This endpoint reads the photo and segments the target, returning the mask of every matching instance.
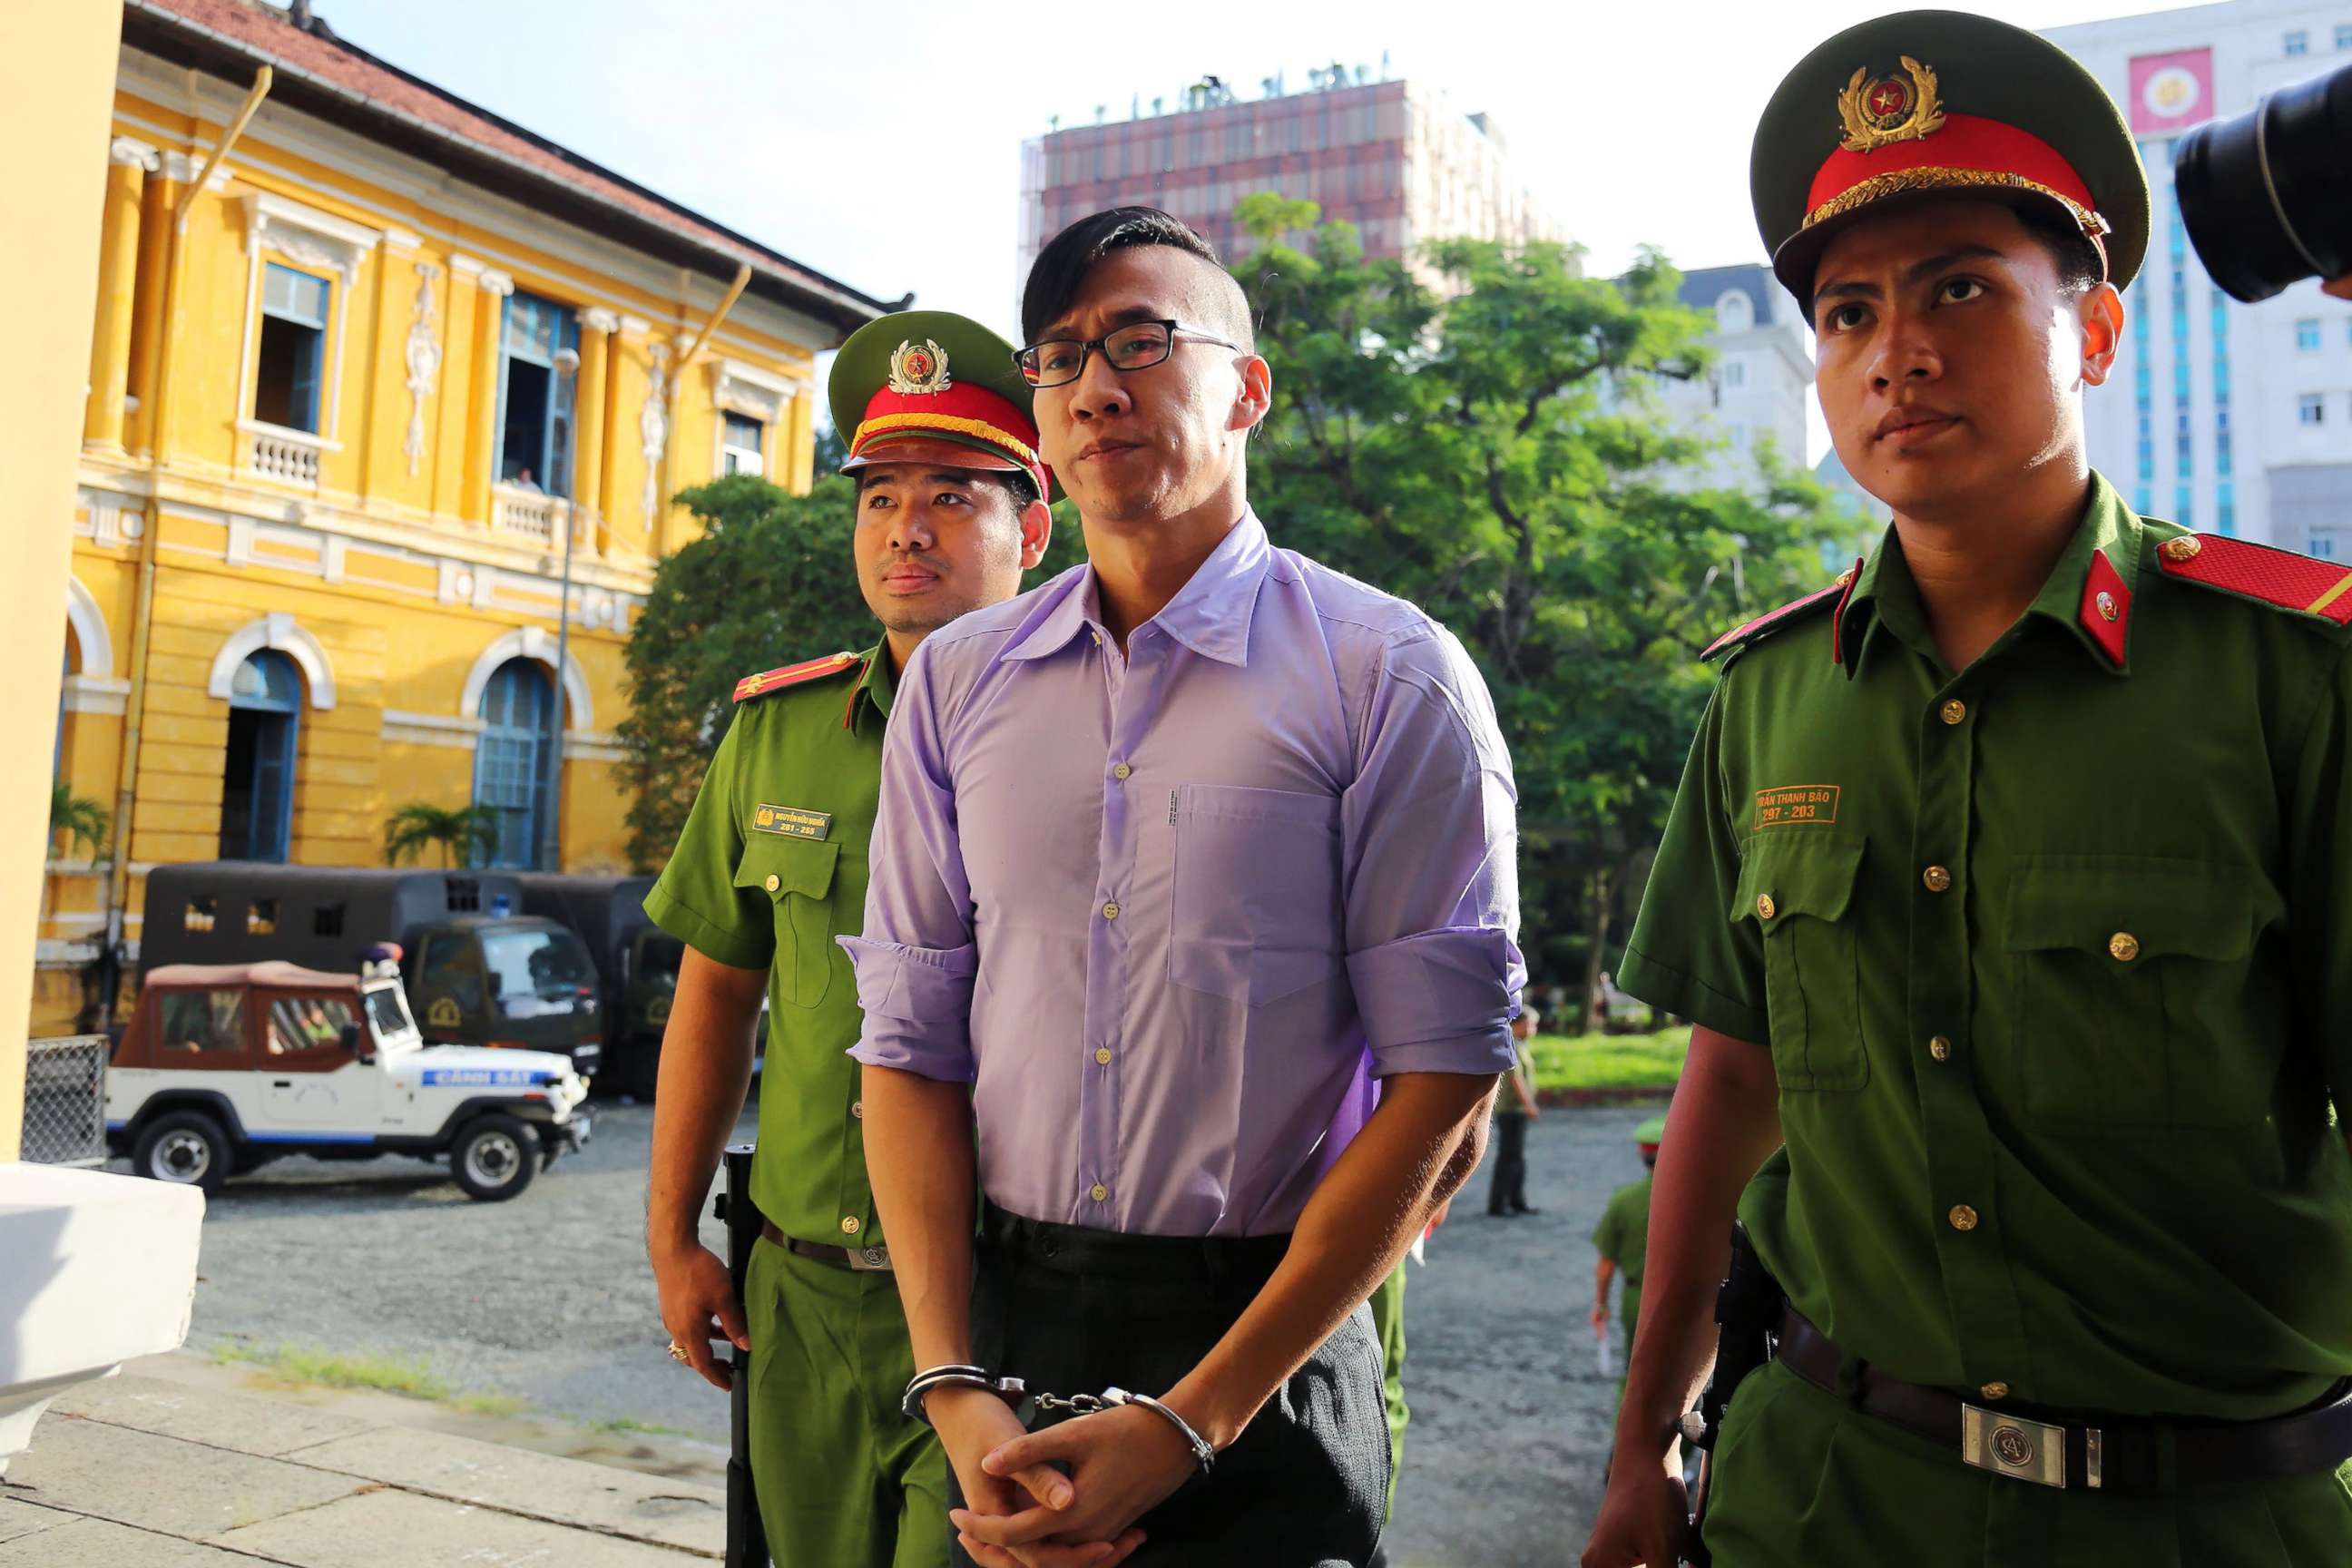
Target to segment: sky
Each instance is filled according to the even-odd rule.
[[[1241,0],[1042,7],[927,0],[314,0],[314,12],[354,44],[868,294],[970,314],[1013,336],[1021,145],[1050,126],[1091,121],[1099,104],[1115,119],[1213,73],[1251,97],[1278,69],[1297,88],[1317,64],[1366,65],[1436,87],[1463,112],[1487,111],[1505,134],[1515,174],[1589,251],[1589,271],[1617,271],[1646,243],[1689,268],[1765,259],[1749,212],[1746,181],[1751,129],[1777,81],[1818,41],[1892,7],[1833,0],[1622,5],[1510,0],[1350,0],[1346,5]],[[1971,9],[2036,28],[2171,6],[2119,0],[1995,0]]]

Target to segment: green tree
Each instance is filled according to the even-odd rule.
[[[404,858],[415,863],[428,847],[438,847],[443,868],[474,864],[497,843],[497,824],[494,811],[477,805],[447,809],[424,802],[411,802],[397,808],[384,823],[383,855],[386,866],[398,865]]]
[[[702,534],[658,563],[652,591],[635,618],[624,662],[629,712],[614,728],[625,751],[619,779],[635,796],[627,813],[630,862],[642,872],[661,867],[682,828],[707,765],[730,719],[733,686],[747,674],[870,644],[880,635],[856,584],[852,554],[856,492],[850,480],[830,470],[839,460],[837,445],[807,497],[796,497],[761,478],[736,474],[686,490],[677,498],[702,522]],[[1042,571],[1052,572],[1081,557],[1074,519],[1057,508],[1054,546]]]
[[[94,864],[104,845],[111,825],[110,814],[95,799],[75,795],[66,779],[54,780],[48,819],[48,828],[53,847],[69,848],[86,845]]]
[[[1823,549],[1853,531],[1819,486],[1765,454],[1754,485],[1740,490],[1695,488],[1696,465],[1710,448],[1660,419],[1654,384],[1702,373],[1706,319],[1677,303],[1678,275],[1654,252],[1617,280],[1582,278],[1573,247],[1453,240],[1428,247],[1422,258],[1449,287],[1438,294],[1402,262],[1366,259],[1352,225],[1317,225],[1314,205],[1264,195],[1244,199],[1236,216],[1262,245],[1234,268],[1258,316],[1260,348],[1275,367],[1276,403],[1251,458],[1253,500],[1280,542],[1421,605],[1461,637],[1486,677],[1514,761],[1520,798],[1524,942],[1538,974],[1559,979],[1580,966],[1587,988],[1609,961],[1614,917],[1661,828],[1710,679],[1696,656],[1717,633],[1824,581]]]

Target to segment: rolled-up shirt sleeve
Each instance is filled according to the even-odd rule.
[[[921,647],[909,659],[895,698],[884,747],[877,815],[869,846],[870,876],[863,936],[837,938],[854,963],[863,1020],[859,1042],[848,1054],[863,1063],[902,1069],[933,1079],[970,1082],[974,1074],[968,1018],[977,958],[972,925],[972,900],[961,853],[937,696]]]
[[[1348,970],[1377,1076],[1419,1071],[1477,1074],[1507,1072],[1516,1061],[1508,1029],[1527,978],[1517,935],[1516,792],[1507,754],[1482,679],[1457,640],[1434,627],[1390,649],[1372,692],[1362,731],[1361,766],[1342,799]]]

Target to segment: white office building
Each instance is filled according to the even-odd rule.
[[[2352,3],[2315,4],[2310,0],[2233,0],[2221,4],[2054,28],[2044,34],[2094,70],[2125,110],[2150,177],[2153,216],[2147,261],[2126,297],[2126,335],[2113,376],[2089,397],[2091,459],[2139,510],[2187,525],[2320,555],[2352,559],[2352,304],[2325,297],[2311,279],[2256,306],[2241,305],[2215,286],[2191,249],[2171,184],[2174,143],[2199,122],[2243,113],[2271,91],[2352,64]]]
[[[1683,305],[1706,314],[1715,325],[1706,340],[1717,356],[1706,373],[1687,382],[1658,381],[1654,387],[1661,415],[1678,427],[1720,443],[1689,479],[1694,488],[1752,489],[1760,483],[1759,457],[1769,445],[1790,468],[1802,468],[1806,450],[1806,411],[1813,373],[1810,335],[1795,303],[1763,265],[1750,264],[1695,269],[1685,274],[1679,296]]]

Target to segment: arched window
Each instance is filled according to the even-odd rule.
[[[248,656],[236,670],[229,689],[230,716],[220,823],[220,853],[224,858],[283,862],[288,857],[301,685],[295,662],[282,653],[264,648]]]
[[[483,690],[478,715],[485,724],[478,741],[474,803],[494,813],[498,830],[489,858],[491,866],[531,868],[539,864],[540,837],[552,809],[552,760],[556,700],[549,674],[534,660],[518,658],[500,664]]]
[[[1753,301],[1744,290],[1730,289],[1719,296],[1717,304],[1717,327],[1720,331],[1727,333],[1743,332],[1753,327],[1755,319]]]

